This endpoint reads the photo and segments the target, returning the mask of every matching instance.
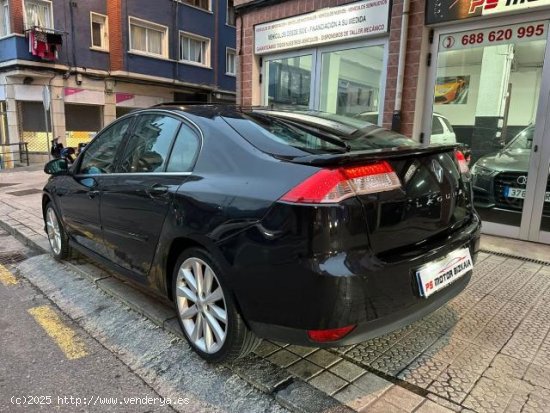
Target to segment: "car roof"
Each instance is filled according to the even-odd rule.
[[[217,103],[207,104],[203,103],[199,104],[179,102],[169,102],[167,103],[163,103],[144,110],[152,110],[156,109],[169,110],[188,113],[199,117],[212,118],[219,116],[230,116],[254,109],[251,107],[245,107],[234,104],[227,104]]]

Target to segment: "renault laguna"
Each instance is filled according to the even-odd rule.
[[[261,110],[217,105],[187,106],[168,104],[127,114],[100,132],[70,167],[65,159],[52,160],[44,168],[51,176],[43,192],[43,214],[53,256],[61,260],[78,251],[106,265],[128,279],[173,302],[184,334],[190,345],[204,360],[219,362],[239,358],[252,351],[263,338],[305,346],[328,347],[357,343],[390,332],[429,314],[460,293],[469,282],[479,246],[480,222],[472,203],[472,190],[467,162],[455,146],[422,146],[399,134],[361,120],[321,112]]]

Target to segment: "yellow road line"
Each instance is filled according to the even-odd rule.
[[[88,353],[85,345],[73,330],[65,325],[57,314],[48,306],[41,306],[27,310],[33,316],[36,321],[56,343],[63,352],[67,358],[71,360],[85,357]]]
[[[6,286],[9,286],[18,284],[18,281],[4,265],[0,264],[0,282]]]

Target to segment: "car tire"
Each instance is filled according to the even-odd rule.
[[[224,274],[214,258],[205,250],[197,248],[192,248],[183,252],[179,257],[175,266],[172,278],[172,288],[174,300],[180,326],[186,339],[195,352],[205,360],[212,363],[227,362],[243,357],[251,352],[261,343],[261,339],[248,329],[237,310],[233,296],[223,278]]]
[[[44,209],[44,216],[49,244],[53,257],[57,260],[64,260],[70,257],[71,253],[71,249],[69,245],[68,237],[60,220],[56,211],[51,202],[49,202]]]

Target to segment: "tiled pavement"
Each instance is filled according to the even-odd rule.
[[[327,350],[322,350],[264,342],[255,353],[356,410],[372,412],[470,412],[550,412],[550,266],[481,252],[471,283],[466,290],[446,306],[408,327],[358,345]],[[25,171],[13,173],[0,172],[0,221],[13,228],[37,246],[47,247],[40,210],[40,193],[21,195],[18,191],[41,188],[45,179],[42,172]]]

